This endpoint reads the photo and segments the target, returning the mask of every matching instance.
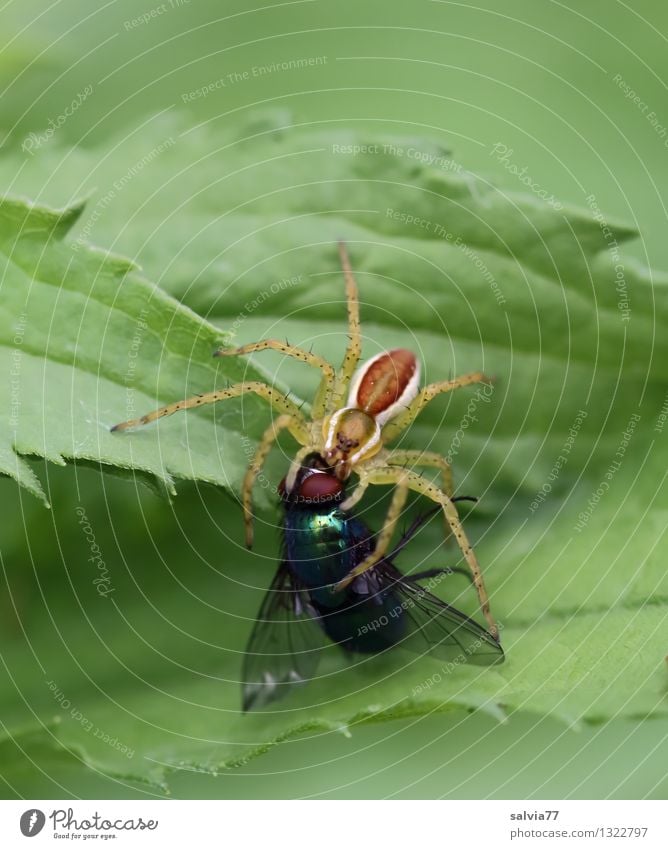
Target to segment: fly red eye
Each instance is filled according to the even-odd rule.
[[[307,501],[326,501],[334,498],[342,492],[343,486],[341,482],[331,474],[327,473],[314,473],[304,479],[299,489],[299,497]]]

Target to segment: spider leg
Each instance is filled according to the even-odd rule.
[[[380,532],[376,537],[376,542],[374,550],[342,579],[333,587],[336,593],[347,586],[357,577],[376,565],[386,554],[398,520],[405,504],[409,489],[407,481],[407,473],[400,469],[392,469],[399,474],[391,482],[395,483],[395,490],[384,522]],[[360,477],[360,486],[366,487],[370,483],[376,482],[375,477],[378,470],[373,471]]]
[[[448,461],[441,455],[436,452],[427,452],[419,450],[403,449],[394,449],[385,458],[385,462],[389,465],[414,465],[440,469],[441,473],[443,491],[450,497],[453,493],[453,487],[452,470]]]
[[[285,414],[280,416],[267,427],[259,443],[245,474],[242,489],[242,500],[245,529],[245,539],[247,548],[251,549],[253,542],[252,489],[270,451],[280,432],[290,427],[291,423],[291,416]]]
[[[394,449],[385,457],[385,461],[388,465],[413,466],[421,466],[440,469],[443,490],[448,496],[452,498],[454,488],[451,467],[448,461],[441,455],[435,452],[424,452],[419,450],[401,449]],[[444,515],[446,538],[450,535],[450,527],[447,519]]]
[[[268,401],[270,405],[280,413],[290,416],[289,430],[297,441],[304,445],[309,439],[309,429],[306,421],[296,404],[274,388],[265,383],[256,381],[235,384],[227,388],[191,397],[187,399],[161,407],[139,418],[120,423],[110,428],[113,432],[122,431],[141,426],[183,410],[215,403],[219,401],[241,396],[248,393],[254,393]]]
[[[474,372],[451,380],[438,382],[427,385],[422,389],[404,411],[389,421],[382,429],[382,438],[385,443],[395,438],[412,423],[420,412],[432,399],[441,394],[446,393],[455,389],[475,383],[482,383],[491,384],[491,379],[481,372]]]
[[[359,480],[352,493],[341,503],[340,508],[343,511],[349,511],[360,501],[369,485],[370,482],[367,477],[363,472],[359,472]]]
[[[337,384],[330,401],[330,410],[333,411],[343,406],[350,381],[361,356],[361,337],[359,311],[358,288],[352,270],[347,250],[344,242],[340,241],[338,245],[341,263],[344,275],[348,315],[348,343],[342,365],[337,376]]]
[[[411,464],[437,468],[441,470],[444,491],[448,496],[452,496],[453,490],[452,472],[451,467],[447,460],[436,452],[424,452],[419,450],[401,449],[395,449],[385,454],[382,460],[383,464],[405,466]],[[341,505],[342,510],[349,511],[360,501],[369,485],[370,481],[367,475],[361,474],[358,484]],[[444,516],[447,536],[450,532],[450,527]]]
[[[278,340],[269,339],[243,345],[237,348],[220,348],[214,353],[214,357],[222,357],[244,355],[265,350],[274,350],[322,370],[322,380],[313,402],[312,413],[313,418],[321,418],[324,414],[329,395],[335,385],[335,368],[323,358],[311,352]]]
[[[285,486],[287,491],[291,492],[294,486],[298,472],[305,457],[309,454],[317,451],[317,447],[312,444],[308,443],[302,445],[295,455],[292,461],[288,472],[285,479]]]
[[[353,578],[370,568],[383,556],[402,507],[405,502],[408,490],[417,492],[440,504],[470,570],[483,614],[488,622],[490,634],[498,641],[498,627],[490,611],[489,600],[480,568],[474,553],[463,528],[456,509],[451,498],[431,481],[412,471],[392,466],[380,466],[367,471],[368,482],[372,484],[395,484],[396,490],[382,530],[378,537],[377,549],[363,561],[338,584],[336,589],[343,588],[348,585]],[[380,545],[381,541],[386,544],[383,550]],[[380,547],[381,554],[376,556]]]

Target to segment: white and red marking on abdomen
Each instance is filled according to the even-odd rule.
[[[348,400],[348,406],[360,409],[372,416],[381,427],[390,419],[396,415],[417,396],[420,378],[420,365],[415,355],[409,350],[400,348],[378,354],[362,365],[353,378]]]

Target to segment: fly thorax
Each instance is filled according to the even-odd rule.
[[[337,477],[344,479],[348,477],[353,467],[358,463],[374,455],[381,447],[380,425],[372,415],[356,407],[345,407],[335,412],[329,419],[324,422],[323,431],[325,442],[324,456],[329,465],[336,470]]]

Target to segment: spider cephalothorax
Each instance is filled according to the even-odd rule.
[[[277,340],[264,340],[233,349],[220,349],[215,356],[233,356],[271,349],[310,364],[321,371],[322,378],[311,408],[311,418],[307,419],[295,403],[270,385],[259,381],[245,382],[168,405],[137,419],[116,425],[113,430],[124,430],[145,424],[178,411],[252,393],[264,398],[278,414],[265,432],[245,475],[242,492],[247,545],[253,545],[252,491],[254,483],[274,442],[281,431],[288,430],[300,445],[285,480],[285,492],[291,493],[305,457],[316,453],[339,481],[346,481],[353,472],[358,476],[358,483],[340,505],[346,511],[358,502],[370,484],[392,484],[396,489],[384,524],[377,536],[375,550],[339,584],[344,586],[376,564],[386,553],[409,491],[421,493],[441,506],[448,529],[453,533],[470,569],[491,634],[498,639],[498,630],[490,611],[486,590],[477,560],[465,534],[452,498],[453,491],[450,466],[445,458],[435,452],[403,449],[389,449],[387,445],[412,423],[424,406],[437,395],[477,382],[490,382],[481,371],[450,380],[433,383],[419,389],[420,369],[415,355],[404,348],[378,354],[357,370],[361,352],[361,341],[357,287],[344,244],[340,243],[339,248],[345,280],[348,311],[348,343],[342,366],[337,370],[327,361],[313,353]],[[443,483],[439,486],[413,469],[416,465],[440,470]]]

